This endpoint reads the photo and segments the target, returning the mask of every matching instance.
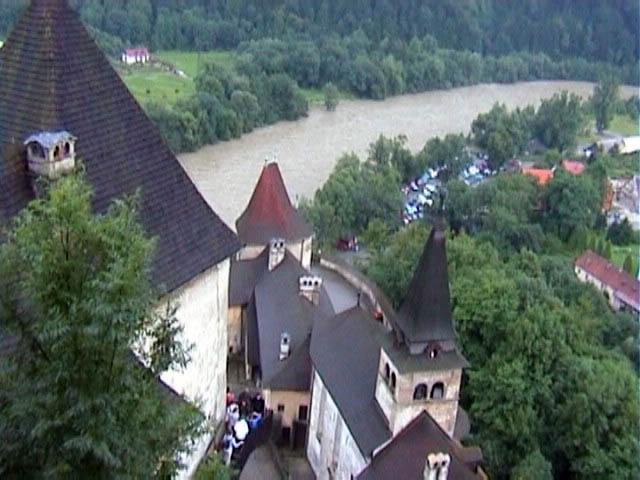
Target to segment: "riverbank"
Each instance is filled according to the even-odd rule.
[[[328,112],[319,107],[312,108],[307,117],[294,122],[282,122],[256,130],[237,139],[206,146],[196,152],[179,155],[180,162],[210,205],[228,225],[234,228],[235,220],[245,207],[266,158],[276,157],[293,201],[302,196],[310,197],[327,179],[340,155],[352,151],[362,156],[379,134],[390,136],[407,134],[409,149],[419,151],[429,138],[454,133],[468,133],[472,121],[480,113],[488,111],[497,102],[506,104],[508,108],[536,105],[543,99],[565,90],[587,97],[592,94],[593,84],[586,82],[560,81],[542,81],[510,84],[487,84],[394,97],[383,101],[361,100],[343,100],[335,112]],[[621,96],[626,97],[637,93],[637,88],[624,86],[620,91]]]

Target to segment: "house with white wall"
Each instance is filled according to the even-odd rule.
[[[432,230],[401,308],[389,318],[380,319],[376,311],[369,311],[358,305],[314,326],[311,344],[313,374],[310,423],[307,444],[307,457],[318,479],[424,479],[483,478],[479,466],[482,458],[478,449],[467,449],[458,441],[469,433],[468,416],[458,405],[462,371],[468,364],[456,345],[456,337],[452,322],[445,245],[445,233],[439,226]],[[389,467],[389,454],[401,460]],[[417,438],[421,441],[406,441],[407,437]],[[416,448],[407,449],[407,443]]]
[[[0,51],[0,198],[0,224],[5,224],[36,196],[39,177],[52,178],[73,169],[81,162],[93,191],[93,209],[96,214],[104,213],[114,199],[139,192],[139,219],[148,234],[157,240],[150,279],[158,292],[158,309],[169,300],[179,306],[176,315],[184,329],[184,342],[193,345],[187,369],[163,373],[162,380],[185,399],[198,403],[204,414],[215,423],[224,419],[226,380],[228,292],[230,259],[240,247],[237,237],[209,207],[159,133],[130,93],[66,0],[32,0]],[[193,454],[184,460],[188,467],[183,476],[190,475],[206,452],[213,433],[209,431],[195,442]]]

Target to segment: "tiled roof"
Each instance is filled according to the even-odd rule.
[[[140,219],[148,234],[157,238],[152,275],[153,284],[171,291],[234,253],[239,247],[238,239],[208,206],[152,124],[87,32],[76,14],[64,0],[33,0],[13,30],[0,52],[0,135],[4,154],[0,161],[0,224],[17,214],[33,197],[22,142],[33,132],[67,130],[77,138],[76,155],[84,162],[87,178],[94,191],[93,205],[95,213],[104,213],[115,198],[141,190]]]
[[[425,480],[424,472],[427,454],[448,453],[450,457],[449,472],[447,478],[456,480],[477,479],[481,478],[475,471],[482,458],[480,453],[476,448],[468,449],[464,448],[451,439],[429,415],[426,411],[423,411],[399,433],[394,437],[392,441],[373,457],[372,461],[363,472],[358,475],[357,480]]]
[[[623,301],[637,310],[640,310],[640,281],[591,250],[588,250],[575,260],[575,265],[614,290],[615,294]]]
[[[455,333],[452,322],[446,251],[445,245],[446,235],[442,227],[436,226],[432,230],[421,257],[406,295],[396,317],[396,321],[408,343],[421,343],[431,341],[455,341]]]
[[[585,167],[584,163],[578,161],[574,161],[565,159],[561,162],[565,170],[574,175],[580,175],[584,171]]]
[[[542,186],[545,186],[553,176],[554,174],[553,170],[549,169],[531,168],[523,168],[522,173],[526,175],[530,175],[536,178],[537,182]]]
[[[229,306],[241,306],[249,303],[255,287],[264,273],[268,271],[269,248],[265,248],[259,256],[253,259],[247,260],[238,260],[232,259],[230,267],[229,292]]]
[[[261,174],[248,205],[236,222],[236,227],[240,240],[244,243],[250,245],[266,245],[272,238],[281,238],[289,242],[306,238],[312,235],[312,231],[302,217],[292,205],[285,186],[277,163],[273,162],[265,166]]]

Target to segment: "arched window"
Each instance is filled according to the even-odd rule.
[[[70,154],[71,146],[69,142],[65,142],[64,147],[64,152],[66,155]]]
[[[60,148],[57,144],[54,149],[54,158],[58,158],[60,154]]]
[[[394,371],[391,375],[391,388],[393,392],[395,392],[396,382],[396,375]]]
[[[413,399],[416,400],[422,400],[427,398],[428,389],[426,384],[422,383],[417,385],[414,390]]]
[[[390,368],[388,363],[386,363],[385,366],[385,379],[388,383],[389,382],[390,376]]]
[[[444,396],[444,385],[442,382],[438,382],[433,385],[431,392],[430,398],[435,399],[442,399]]]

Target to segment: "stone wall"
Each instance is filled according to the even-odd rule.
[[[312,389],[311,411],[307,447],[307,457],[318,480],[339,479],[347,479],[354,478],[367,466],[368,462],[360,451],[329,392],[325,387],[319,375],[314,374]]]
[[[168,371],[161,376],[162,380],[188,400],[194,402],[213,424],[223,421],[225,408],[227,345],[228,289],[230,260],[227,259],[201,274],[166,297],[159,308],[163,308],[167,299],[178,304],[179,308],[176,315],[184,329],[183,341],[193,345],[190,355],[191,361],[184,371]],[[193,453],[184,460],[188,467],[179,478],[190,478],[205,452],[213,434],[209,432],[196,441]]]

